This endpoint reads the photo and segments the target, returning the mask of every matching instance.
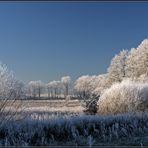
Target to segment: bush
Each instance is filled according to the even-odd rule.
[[[120,83],[113,84],[110,88],[104,91],[97,104],[98,104],[98,112],[101,114],[114,114],[127,112],[144,111],[148,109],[148,83],[143,83],[133,82],[129,80],[125,80]]]
[[[83,97],[80,98],[84,100],[81,101],[81,106],[85,108],[84,109],[83,112],[88,115],[93,115],[97,113],[97,103],[99,99],[100,96],[98,95],[92,94],[88,94],[90,95],[87,95]]]
[[[86,103],[85,110],[83,110],[85,114],[89,114],[92,115],[97,113],[97,102],[99,98],[100,97],[94,97],[93,99],[86,101]]]

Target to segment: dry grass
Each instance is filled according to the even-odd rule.
[[[71,100],[67,102],[64,100],[36,100],[38,101],[32,100],[34,101],[27,101],[26,108],[25,106],[25,111],[44,111],[42,112],[46,111],[49,112],[47,111],[52,112],[82,112],[83,108],[80,105],[79,101],[77,100]]]
[[[39,112],[37,111],[42,112],[72,112],[81,113],[83,112],[83,108],[84,107],[80,106],[80,102],[77,100],[71,100],[67,102],[68,101],[62,100],[25,100],[21,101],[17,100],[13,106],[11,106],[11,110],[15,110],[15,106],[16,108],[17,104],[20,104],[21,106],[21,108],[23,112]],[[10,108],[8,104],[8,107],[5,109]]]

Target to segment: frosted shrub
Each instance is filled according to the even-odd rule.
[[[82,104],[85,109],[83,111],[85,114],[89,114],[93,115],[97,113],[97,102],[99,98],[100,97],[94,94],[93,94],[89,96],[89,99],[81,102],[81,106]]]
[[[146,111],[144,110],[148,109],[148,85],[147,83],[143,83],[133,82],[129,80],[125,80],[120,83],[113,84],[112,86],[103,93],[98,102],[98,112],[101,114],[112,114],[128,112],[142,111]]]

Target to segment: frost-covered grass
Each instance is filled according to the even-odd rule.
[[[58,108],[56,107],[52,107],[44,106],[46,107],[41,106],[43,107],[32,107],[25,109],[25,110],[29,112],[32,111],[39,111],[43,112],[41,111],[45,112],[49,111],[47,112],[79,112],[77,113],[82,112],[83,112],[83,108],[81,106],[75,107],[71,107],[63,106]]]
[[[19,101],[18,99],[14,105],[13,103],[13,106],[6,106],[6,109],[4,110],[9,110],[10,108],[11,107],[11,111],[15,111],[17,106],[20,105],[21,105],[20,109],[24,112],[75,112],[82,113],[84,108],[81,106],[79,101],[77,100],[71,100],[67,101],[63,100],[25,100]]]
[[[98,102],[98,106],[99,106],[98,110],[99,114],[114,114],[128,112],[144,111],[148,109],[148,83],[132,82],[134,81],[129,80],[125,80],[120,83],[113,84],[109,89],[105,90],[103,94],[100,98]]]
[[[117,145],[138,145],[136,146],[144,145],[148,145],[148,112],[142,113],[130,113],[114,115],[102,116],[104,115],[84,115],[78,101],[74,100],[69,101],[68,103],[63,101],[59,102],[50,100],[51,101],[45,101],[41,100],[35,101],[31,100],[26,103],[26,101],[22,102],[26,105],[20,114],[16,116],[9,121],[1,122],[0,127],[0,146],[49,146],[60,146],[64,145],[71,146],[80,146]]]
[[[148,113],[126,114],[122,114],[114,116],[84,115],[72,114],[64,113],[66,114],[60,113],[51,114],[43,112],[39,114],[34,112],[21,121],[12,120],[2,125],[0,129],[0,146],[19,146],[44,145],[42,146],[49,145],[74,145],[72,146],[81,145],[89,146],[96,145],[139,145],[137,146],[144,145],[148,145]]]
[[[50,108],[51,107],[65,107],[66,106],[70,107],[73,106],[71,107],[80,106],[79,100],[72,100],[66,101],[65,99],[63,100],[24,100],[23,103],[26,107],[26,108],[31,107],[45,107],[45,106]]]

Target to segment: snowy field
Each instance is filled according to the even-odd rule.
[[[78,100],[72,100],[68,101],[62,100],[24,100],[22,101],[16,100],[14,104],[10,106],[9,105],[10,104],[12,103],[8,103],[8,106],[6,109],[7,110],[11,109],[12,111],[16,109],[16,107],[20,106],[19,110],[20,109],[23,112],[71,112],[82,113],[84,108],[81,105],[80,101]]]
[[[24,107],[23,111],[26,112],[36,112],[34,111],[41,112],[63,112],[82,113],[84,108],[81,106],[79,101],[77,100],[71,100],[67,102],[68,101],[62,100],[30,100],[22,102],[23,104],[24,102]]]
[[[62,116],[66,114],[67,115],[73,116],[74,115],[81,115],[85,114],[83,112],[84,108],[81,105],[80,101],[78,100],[71,100],[67,101],[63,100],[27,100],[19,101],[21,100],[16,100],[14,104],[10,106],[11,103],[8,103],[8,105],[5,109],[6,112],[10,112],[8,114],[8,116],[16,112],[16,108],[18,113],[15,115],[15,119],[20,120],[28,118],[32,118],[36,119],[41,118],[45,119],[46,117],[46,120],[50,118],[52,116],[59,115],[57,116]],[[20,106],[19,108],[17,107]]]
[[[109,146],[122,146],[148,146],[148,113],[136,113],[113,115],[104,116],[96,115],[84,115],[82,109],[78,100],[73,100],[66,102],[63,100],[58,101],[50,100],[30,100],[21,102],[24,107],[21,114],[24,117],[19,120],[13,120],[13,119],[8,122],[4,122],[4,124],[1,124],[0,133],[0,146],[50,146],[64,145],[69,146],[96,146],[100,145]]]

